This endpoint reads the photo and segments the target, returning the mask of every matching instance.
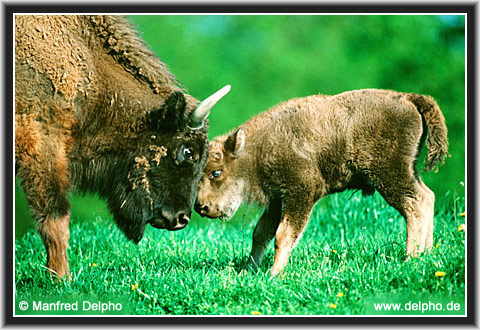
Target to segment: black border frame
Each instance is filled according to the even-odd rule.
[[[245,325],[249,324],[266,325],[318,325],[322,324],[349,325],[403,325],[411,324],[434,325],[476,325],[476,251],[476,244],[474,240],[475,228],[475,189],[476,175],[474,166],[476,158],[476,136],[475,127],[477,100],[475,93],[477,85],[476,76],[476,3],[462,3],[445,5],[421,3],[414,5],[402,5],[395,3],[353,5],[309,4],[301,3],[297,5],[260,3],[243,5],[238,3],[224,4],[191,4],[183,3],[179,5],[153,5],[142,3],[135,5],[98,5],[74,3],[70,5],[25,3],[21,4],[3,4],[5,58],[3,63],[5,88],[4,121],[5,160],[4,164],[5,194],[3,201],[5,207],[4,266],[5,271],[4,319],[6,325],[47,325],[51,324],[78,325],[83,324],[122,325],[163,325]],[[469,139],[467,165],[468,180],[467,189],[468,211],[467,253],[470,264],[468,270],[469,288],[467,298],[466,317],[443,316],[439,317],[431,316],[422,317],[414,316],[358,316],[352,317],[298,316],[272,317],[232,316],[228,317],[218,316],[163,316],[73,317],[35,317],[13,316],[13,252],[12,238],[13,226],[13,189],[11,183],[13,179],[13,153],[12,140],[13,128],[11,124],[13,120],[13,59],[13,16],[18,13],[39,13],[37,12],[59,13],[94,13],[107,12],[115,14],[122,13],[134,14],[147,12],[152,14],[175,13],[310,13],[346,13],[350,14],[361,13],[465,13],[467,17],[467,79],[467,117],[466,128],[475,139]]]

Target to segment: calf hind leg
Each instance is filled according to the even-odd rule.
[[[389,204],[399,211],[399,212],[406,220],[407,233],[406,250],[407,257],[414,257],[418,255],[431,247],[433,243],[433,210],[434,196],[432,191],[425,186],[421,180],[414,175],[413,166],[403,163],[400,159],[393,163],[391,172],[382,172],[378,173],[374,176],[370,176],[370,181]]]
[[[426,199],[424,205],[428,223],[427,231],[425,243],[425,250],[430,251],[433,245],[433,240],[434,218],[434,209],[435,195],[419,178],[418,182],[419,186],[423,190],[425,198]]]
[[[407,233],[406,250],[407,257],[415,257],[424,252],[426,248],[431,247],[433,240],[433,202],[431,196],[421,185],[418,180],[408,188],[396,186],[396,191],[379,191],[388,203],[397,209],[406,220]]]
[[[433,211],[429,197],[417,182],[415,186],[415,195],[405,198],[405,202],[404,211],[406,215],[407,229],[407,235],[406,252],[407,256],[414,257],[425,251],[428,238],[429,229],[432,216],[430,215],[430,211]],[[433,234],[433,227],[432,232]]]

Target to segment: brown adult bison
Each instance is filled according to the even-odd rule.
[[[61,277],[69,273],[66,250],[69,237],[69,202],[66,196],[72,186],[83,192],[98,192],[101,197],[106,199],[117,223],[129,239],[137,242],[142,238],[147,222],[157,228],[172,230],[182,229],[187,225],[208,151],[207,127],[205,121],[211,107],[229,90],[229,85],[201,103],[180,88],[175,78],[139,37],[126,18],[119,16],[69,16],[17,15],[15,19],[15,163],[16,175],[20,180],[39,233],[47,250],[47,266],[51,272]]]
[[[406,254],[412,257],[432,247],[433,238],[434,194],[421,180],[415,167],[419,153],[426,139],[428,151],[425,170],[431,170],[446,157],[448,144],[444,117],[436,102],[428,96],[384,90],[356,90],[333,96],[318,95],[289,100],[249,120],[232,133],[217,138],[210,144],[210,152],[199,189],[195,210],[202,215],[214,218],[231,218],[243,201],[254,202],[266,206],[265,211],[255,228],[249,266],[256,267],[261,261],[268,243],[275,237],[275,258],[271,274],[275,275],[282,272],[287,263],[291,252],[306,226],[315,202],[323,196],[348,189],[362,189],[367,196],[377,190],[391,206],[397,209],[407,222]]]

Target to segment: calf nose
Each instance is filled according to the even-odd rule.
[[[209,207],[205,205],[197,204],[195,204],[194,208],[196,212],[200,214],[200,215],[204,215],[209,212]]]

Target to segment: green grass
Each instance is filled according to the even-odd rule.
[[[45,252],[39,237],[32,229],[15,242],[15,282],[17,315],[32,313],[31,309],[23,312],[18,309],[19,301],[71,302],[87,300],[93,302],[102,301],[121,302],[123,307],[121,313],[171,315],[250,315],[254,314],[279,315],[339,315],[372,313],[373,303],[409,301],[459,302],[464,313],[465,279],[465,232],[456,230],[466,220],[461,214],[465,209],[464,198],[447,195],[436,199],[435,247],[431,252],[408,262],[404,262],[405,244],[405,222],[377,193],[372,197],[362,198],[359,192],[351,197],[351,192],[326,197],[317,204],[303,237],[295,249],[283,276],[271,279],[268,272],[273,262],[273,244],[270,245],[260,270],[256,273],[243,271],[250,250],[252,231],[262,211],[251,207],[242,208],[230,223],[195,217],[186,229],[174,233],[149,227],[143,240],[137,246],[127,240],[115,226],[112,219],[97,218],[86,223],[72,218],[70,245],[68,253],[73,280],[57,282],[45,274]],[[444,277],[434,276],[437,271],[446,272]]]

